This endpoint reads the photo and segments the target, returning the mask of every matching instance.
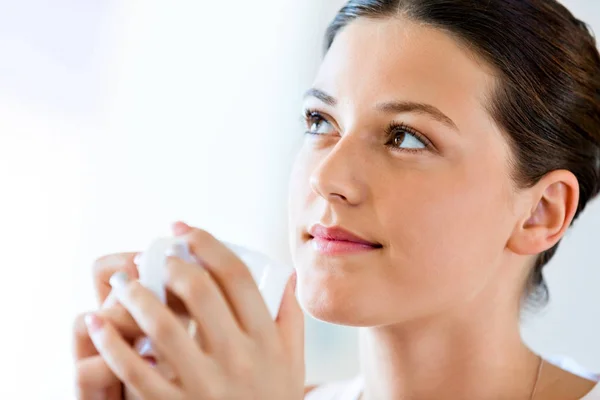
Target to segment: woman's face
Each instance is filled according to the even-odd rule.
[[[305,103],[308,114],[305,139],[296,161],[290,184],[290,225],[292,256],[298,271],[298,293],[303,308],[316,318],[335,323],[358,326],[376,326],[408,321],[482,301],[494,301],[492,293],[518,296],[519,289],[505,264],[509,257],[506,245],[517,220],[515,208],[518,194],[510,177],[508,144],[486,110],[495,80],[490,69],[441,31],[401,19],[376,20],[358,19],[339,34],[323,62]],[[322,250],[308,232],[314,224],[339,227],[381,246],[333,255]]]

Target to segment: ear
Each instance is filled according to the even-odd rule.
[[[533,187],[527,190],[531,200],[528,203],[528,208],[515,227],[508,242],[508,248],[515,253],[522,255],[537,255],[553,247],[563,236],[573,220],[578,207],[579,197],[579,185],[577,179],[570,171],[558,170],[549,173],[545,176]]]

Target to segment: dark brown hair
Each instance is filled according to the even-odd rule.
[[[520,188],[531,187],[550,171],[562,169],[571,171],[577,178],[580,186],[580,199],[575,219],[600,190],[600,58],[593,35],[586,24],[573,16],[564,6],[553,0],[350,0],[339,12],[327,30],[325,41],[325,53],[329,49],[340,30],[357,18],[382,18],[401,17],[427,24],[445,31],[496,69],[498,76],[498,84],[488,107],[490,114],[505,133],[513,154],[513,173],[515,181]],[[550,296],[541,270],[555,254],[559,244],[539,255],[526,286],[525,294],[538,305],[546,304]]]

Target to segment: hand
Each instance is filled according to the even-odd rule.
[[[74,337],[74,353],[77,399],[82,400],[100,399],[105,400],[122,400],[123,385],[106,364],[104,360],[99,354],[89,336],[88,330],[84,318],[89,314],[85,313],[80,315],[76,318],[73,331]],[[134,262],[134,258],[139,253],[122,253],[103,256],[95,262],[93,267],[94,287],[99,307],[102,306],[101,317],[109,320],[123,332],[127,338],[133,338],[142,334],[137,325],[130,315],[120,304],[116,304],[114,296],[110,296],[111,288],[109,281],[111,276],[117,272],[124,272],[134,279],[138,278],[137,267]],[[181,235],[190,231],[189,226],[179,222],[174,224],[173,229],[175,235]]]
[[[167,381],[132,349],[120,327],[115,325],[113,320],[96,314],[89,321],[88,327],[93,343],[108,366],[121,381],[138,396],[144,399],[258,399],[263,400],[302,399],[304,391],[304,332],[303,315],[294,295],[295,276],[288,284],[277,320],[273,321],[248,268],[226,246],[204,231],[193,229],[186,236],[192,252],[202,263],[204,268],[173,258],[169,258],[167,288],[183,302],[192,319],[197,323],[201,346],[189,335],[175,314],[136,281],[124,279],[124,274],[117,275],[113,281],[113,292],[118,300],[131,314],[144,333],[152,340],[158,355],[174,369],[178,378],[176,382]]]
[[[76,395],[78,400],[122,400],[123,385],[107,365],[96,349],[89,335],[86,320],[87,315],[83,314],[75,320],[74,335],[74,347],[76,379]],[[134,339],[140,337],[143,333],[130,315],[119,303],[108,308],[101,309],[98,313],[99,317],[106,320],[110,320],[128,342],[132,343]]]

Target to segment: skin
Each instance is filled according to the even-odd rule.
[[[201,266],[170,256],[166,266],[166,288],[172,297],[179,299],[179,307],[167,300],[167,305],[162,304],[156,296],[137,281],[132,255],[112,255],[97,262],[98,276],[109,276],[110,295],[105,298],[106,280],[97,281],[97,288],[104,305],[101,310],[77,319],[75,330],[75,346],[78,399],[122,400],[122,387],[136,399],[152,400],[157,399],[189,400],[258,399],[271,400],[303,398],[304,388],[304,339],[303,314],[294,294],[295,273],[287,283],[277,318],[273,320],[248,269],[238,257],[208,232],[177,223],[174,232],[188,242],[191,254],[201,261]],[[142,337],[150,337],[157,355],[175,375],[168,378],[157,368],[142,358],[132,347],[132,343]],[[182,324],[180,307],[185,309],[185,315],[197,323],[196,335],[191,335]],[[133,272],[131,279],[123,271]]]
[[[501,128],[495,124],[486,108],[498,81],[492,69],[442,31],[397,18],[384,20],[359,19],[341,31],[325,58],[312,87],[336,100],[309,92],[304,108],[320,113],[307,119],[307,130],[318,135],[307,135],[296,161],[290,185],[291,252],[298,271],[298,294],[303,309],[318,320],[361,328],[361,364],[366,383],[364,399],[466,399],[529,399],[540,361],[522,342],[519,332],[519,310],[525,282],[537,254],[553,246],[564,235],[576,210],[579,189],[576,178],[568,171],[553,171],[530,189],[518,189],[510,176],[511,153]],[[327,226],[340,226],[369,241],[381,244],[382,249],[341,256],[322,255],[314,249],[307,231],[314,222]],[[546,364],[539,384],[537,399],[577,399],[589,391],[594,384]],[[453,122],[452,126],[426,112],[385,112],[378,105],[388,102],[418,102],[435,107]],[[424,148],[411,134],[401,130],[393,148],[385,145],[391,141],[385,132],[390,122],[407,124],[434,146]]]
[[[127,271],[131,279],[137,277],[131,254],[106,257],[97,262],[95,280],[102,307],[87,324],[79,317],[75,330],[77,383],[80,400],[108,394],[110,400],[120,399],[121,383],[150,398],[205,398],[211,390],[215,398],[249,398],[298,399],[302,398],[303,364],[302,309],[317,319],[361,328],[361,366],[366,385],[363,400],[392,399],[529,399],[539,366],[539,359],[522,341],[519,334],[519,312],[524,285],[536,255],[553,246],[564,235],[576,211],[579,190],[576,178],[568,171],[552,171],[531,188],[518,189],[510,177],[510,152],[504,134],[485,110],[497,81],[493,70],[441,31],[400,19],[355,21],[339,35],[324,60],[312,87],[336,99],[335,105],[323,101],[323,96],[307,96],[305,107],[318,110],[323,117],[310,116],[306,128],[317,135],[307,135],[297,159],[290,183],[290,246],[297,272],[297,301],[289,287],[277,322],[270,320],[242,264],[208,233],[178,224],[174,233],[188,235],[193,253],[209,261],[208,274],[174,259],[169,265],[169,287],[200,325],[201,345],[190,340],[172,308],[165,307],[133,281],[111,288],[108,279],[116,271]],[[339,226],[381,246],[376,250],[350,255],[326,256],[314,250],[307,229],[316,223]],[[546,364],[542,371],[535,400],[579,399],[593,387],[593,383]],[[165,382],[132,351],[129,343],[142,336],[150,336],[180,376],[179,383]],[[397,101],[425,103],[446,115],[444,122],[426,112],[383,112],[378,105]],[[408,125],[422,136],[426,146],[408,132],[396,131],[394,142],[384,132],[391,121]],[[236,289],[226,277],[238,276]],[[112,288],[116,299],[106,298]]]

